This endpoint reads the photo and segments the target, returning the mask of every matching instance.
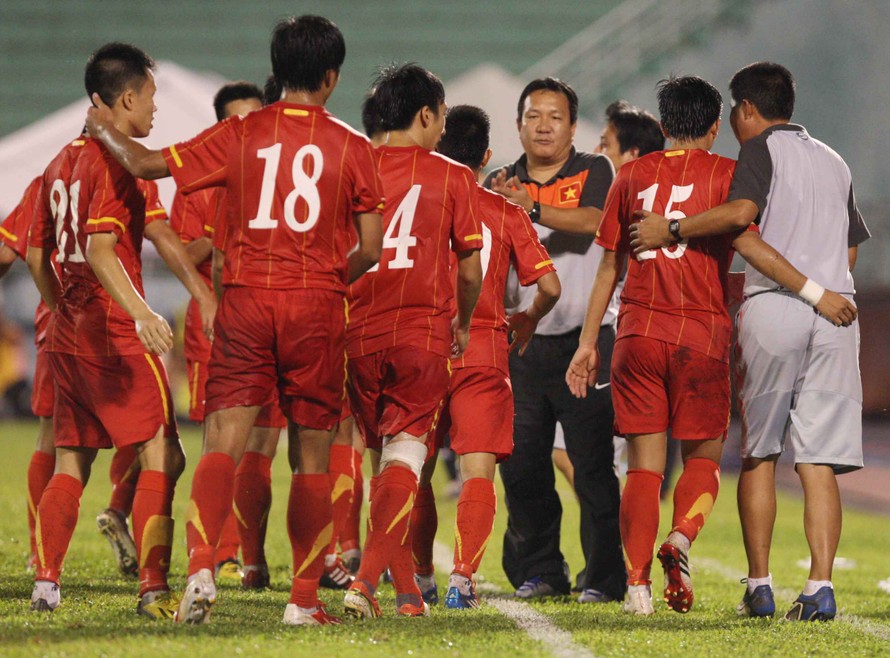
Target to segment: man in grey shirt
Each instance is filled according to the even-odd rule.
[[[862,468],[861,417],[862,394],[858,363],[859,336],[852,276],[858,245],[870,236],[856,205],[849,168],[839,155],[791,121],[796,87],[790,72],[778,64],[759,62],[737,71],[730,84],[733,104],[730,120],[741,149],[727,204],[681,221],[678,228],[657,215],[648,215],[635,229],[633,245],[637,251],[667,244],[673,239],[719,234],[757,222],[763,238],[809,278],[799,292],[783,289],[748,267],[745,282],[745,300],[737,318],[743,463],[737,496],[748,563],[747,589],[738,610],[741,615],[772,616],[775,610],[769,566],[769,553],[776,511],[775,464],[788,441],[795,451],[795,467],[806,495],[804,524],[811,555],[811,568],[803,591],[785,617],[791,620],[827,620],[837,614],[830,574],[841,532],[841,503],[835,475]]]

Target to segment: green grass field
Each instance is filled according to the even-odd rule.
[[[99,655],[166,656],[301,655],[349,657],[356,656],[564,656],[577,655],[610,656],[836,655],[863,656],[890,655],[890,596],[878,590],[877,581],[888,577],[888,518],[848,510],[839,554],[856,566],[834,572],[841,617],[833,623],[796,624],[780,621],[739,619],[734,612],[744,587],[737,582],[746,565],[734,503],[735,481],[727,476],[711,519],[691,554],[696,594],[696,605],[688,615],[675,614],[661,604],[652,618],[640,619],[625,615],[618,604],[579,605],[571,597],[512,607],[509,584],[500,568],[501,539],[507,517],[502,505],[482,568],[484,598],[493,603],[475,611],[447,611],[437,606],[428,619],[396,619],[391,587],[380,587],[384,619],[325,628],[287,627],[280,622],[289,591],[290,549],[283,520],[289,480],[284,455],[274,462],[274,500],[267,543],[273,590],[250,594],[234,588],[222,588],[210,625],[186,628],[136,616],[136,582],[119,577],[107,542],[95,531],[94,516],[105,507],[110,491],[107,475],[111,452],[100,454],[81,504],[81,519],[74,536],[63,579],[63,605],[51,615],[38,615],[27,611],[32,579],[25,569],[28,547],[26,516],[25,474],[36,434],[36,423],[3,422],[0,432],[7,472],[0,480],[0,654],[46,656]],[[772,567],[779,609],[784,612],[805,580],[806,570],[796,564],[808,554],[801,527],[802,505],[796,496],[781,496]],[[186,555],[182,521],[194,463],[201,447],[197,430],[184,427],[184,444],[191,463],[179,484],[174,513],[179,520],[170,583],[183,586]],[[575,572],[581,565],[577,534],[578,512],[573,495],[561,481],[564,553]],[[455,501],[439,496],[439,541],[451,551]],[[322,591],[330,610],[341,610],[341,593]],[[447,572],[439,568],[440,593],[444,595]],[[669,520],[669,510],[663,510],[663,528]]]

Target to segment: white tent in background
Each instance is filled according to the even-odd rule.
[[[84,93],[83,98],[1,139],[0,146],[0,218],[5,217],[18,203],[28,183],[44,169],[65,144],[79,134],[89,105]],[[143,142],[155,149],[193,136],[216,121],[212,106],[212,98],[225,79],[214,73],[198,73],[168,61],[160,61],[156,73],[157,92],[154,100],[157,107],[152,134]],[[175,189],[171,179],[159,181],[162,201],[169,208]]]

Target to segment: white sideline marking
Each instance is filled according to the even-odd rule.
[[[840,613],[835,620],[844,622],[860,631],[890,642],[890,627],[857,616]],[[728,580],[738,581],[746,576],[745,573],[728,566],[715,559],[702,557],[695,560],[695,564],[704,569],[715,573]],[[782,598],[791,599],[796,599],[798,592],[790,588],[784,587],[774,588],[774,593]]]
[[[552,623],[550,619],[526,603],[502,598],[487,598],[484,602],[493,607],[512,621],[533,639],[541,642],[549,653],[558,658],[596,658],[588,649],[575,643],[571,634]],[[450,573],[453,566],[451,549],[441,542],[435,540],[433,550],[433,561],[436,568],[442,573]],[[478,582],[482,578],[477,574],[477,590],[502,595],[503,591],[492,583]]]

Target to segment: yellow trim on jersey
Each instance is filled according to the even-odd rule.
[[[73,146],[82,146],[87,142],[84,140],[75,140],[70,144]]]
[[[191,409],[197,409],[198,403],[198,398],[199,370],[200,364],[199,362],[195,362],[193,371],[192,384],[190,393]]]
[[[112,217],[103,217],[101,218],[87,219],[87,225],[96,225],[104,223],[113,223],[120,227],[123,232],[126,232],[126,227],[121,221],[116,218]]]
[[[302,117],[309,116],[309,112],[305,110],[292,108],[284,108],[284,114],[290,116],[297,116]]]
[[[215,231],[214,227],[205,224],[204,226],[203,224],[203,230],[206,232],[211,233],[215,233]]]
[[[680,149],[682,150],[677,150],[665,152],[664,156],[669,158],[679,156],[684,154],[686,150]]]
[[[539,270],[549,265],[553,265],[553,261],[548,259],[548,260],[543,261],[535,265],[534,269]]]
[[[181,159],[175,147],[175,145],[171,145],[169,148],[170,155],[171,155],[177,167],[182,168],[183,164]]]
[[[479,234],[475,234],[469,235],[465,237],[465,241],[476,240],[483,240],[483,236],[480,232]]]
[[[157,215],[162,214],[166,214],[166,210],[163,208],[159,208],[161,209],[156,209],[145,213],[146,217],[154,216]]]
[[[169,404],[165,385],[160,373],[150,354],[144,354],[144,355],[152,370],[156,378],[160,391],[164,416],[164,423],[168,424],[170,419]]]
[[[8,238],[9,240],[14,241],[18,241],[18,237],[12,233],[0,226],[0,235],[2,235]]]

